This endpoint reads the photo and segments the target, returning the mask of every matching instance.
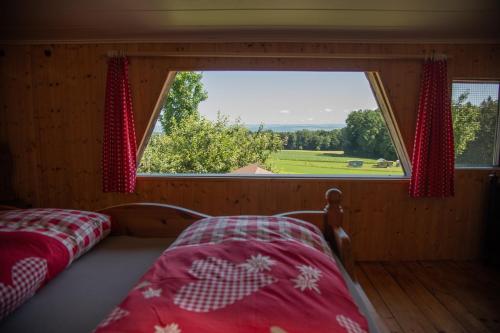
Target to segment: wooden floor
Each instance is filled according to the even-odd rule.
[[[500,332],[500,273],[475,262],[437,261],[439,262],[395,262],[385,263],[375,262],[365,263],[361,262],[356,265],[356,271],[357,277],[364,290],[388,328],[390,332],[421,332],[425,333],[440,332]]]

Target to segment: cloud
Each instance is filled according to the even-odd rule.
[[[289,114],[290,112],[290,110],[280,110],[279,113],[284,114]]]
[[[306,119],[309,121],[315,120],[313,119],[315,118],[311,117]]]
[[[332,112],[333,110],[329,108],[325,108],[324,111],[325,112]]]

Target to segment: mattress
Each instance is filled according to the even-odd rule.
[[[21,307],[0,323],[0,331],[5,333],[24,332],[46,332],[57,333],[61,332],[84,333],[91,332],[113,308],[125,298],[128,292],[159,256],[175,239],[167,238],[140,238],[125,236],[110,236],[95,247],[92,251],[75,261],[72,266],[63,272]],[[373,321],[364,305],[356,288],[349,279],[346,279],[349,289],[361,311],[366,317],[368,321],[370,332],[376,332]]]

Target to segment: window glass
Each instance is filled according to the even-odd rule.
[[[388,129],[366,76],[364,72],[305,72],[257,71],[207,71],[203,72],[178,72],[140,162],[139,172],[150,174],[216,174],[239,175],[265,174],[296,175],[343,175],[402,176],[404,173]]]
[[[496,147],[499,107],[498,103],[499,87],[499,82],[490,82],[468,81],[466,82],[454,82],[452,88],[452,112],[454,132],[456,163],[457,166],[490,166],[498,164],[497,156],[498,150]]]

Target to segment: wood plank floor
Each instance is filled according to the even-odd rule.
[[[390,332],[422,332],[426,333],[463,332],[500,332],[500,271],[486,267],[476,262],[438,261],[430,262],[361,262],[356,264],[356,274],[359,282],[380,316],[385,323]]]

